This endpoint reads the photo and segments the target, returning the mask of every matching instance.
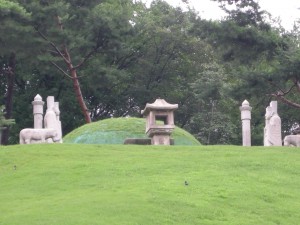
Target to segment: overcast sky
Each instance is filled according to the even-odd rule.
[[[259,0],[259,5],[260,3],[261,8],[271,13],[273,17],[280,17],[283,25],[287,30],[291,29],[295,20],[300,19],[300,0]],[[217,3],[209,0],[188,0],[190,5],[196,9],[199,13],[202,18],[211,19],[219,19],[225,15],[219,8]],[[164,0],[174,6],[180,6],[184,7],[186,5],[180,0]],[[153,0],[141,0],[149,5]]]

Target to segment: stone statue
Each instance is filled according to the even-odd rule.
[[[54,102],[54,111],[56,115],[57,129],[57,140],[59,141],[56,141],[62,143],[62,128],[61,124],[60,117],[59,102]]]
[[[277,112],[277,101],[272,101],[268,107],[266,109],[265,121],[264,136],[264,146],[282,146],[281,126],[281,120]]]
[[[45,129],[55,129],[57,134],[54,138],[55,139],[49,139],[48,142],[51,143],[52,141],[62,143],[62,136],[61,127],[61,123],[59,120],[59,113],[60,115],[59,107],[58,103],[55,103],[54,100],[54,96],[48,96],[47,99],[47,110],[44,119],[44,123]]]
[[[52,129],[57,130],[57,124],[56,115],[54,111],[54,97],[52,96],[48,96],[47,99],[47,108],[46,113],[44,119],[44,125],[45,129]],[[46,140],[50,143],[55,140],[48,139],[50,140]]]
[[[46,143],[46,140],[49,139],[53,139],[57,134],[56,130],[54,129],[36,129],[26,128],[22,130],[21,131],[19,136],[20,138],[20,144],[24,144],[39,143]]]
[[[43,107],[44,103],[41,96],[37,95],[32,103],[33,107],[34,121],[34,129],[28,128],[21,130],[20,135],[20,144],[46,143],[62,143],[62,131],[60,117],[59,103],[54,101],[54,96],[48,96],[47,101],[47,110],[43,121]],[[44,128],[42,127],[44,123]]]
[[[284,142],[284,146],[291,146],[300,147],[300,135],[287,135],[286,137],[285,135]]]

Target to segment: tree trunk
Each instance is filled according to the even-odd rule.
[[[7,78],[7,90],[5,98],[5,108],[6,112],[5,115],[5,119],[10,119],[12,118],[13,100],[13,94],[15,79],[16,58],[16,57],[15,53],[11,53],[10,58],[9,56],[8,69],[6,74]],[[9,134],[10,129],[8,125],[7,129],[4,129],[2,133],[2,139],[1,143],[4,145],[6,145],[8,144]]]
[[[75,92],[76,98],[80,106],[82,112],[85,118],[86,123],[91,123],[91,119],[89,111],[84,101],[80,86],[78,79],[76,67],[75,69],[72,63],[72,60],[67,47],[64,43],[62,46],[63,46],[63,54],[64,52],[63,56],[60,51],[56,48],[54,44],[51,45],[54,46],[57,52],[63,59],[67,66],[69,71],[70,71],[73,83],[73,87]],[[63,25],[59,16],[56,16],[58,26],[61,31],[63,31]]]
[[[82,112],[85,118],[86,123],[91,123],[91,120],[89,111],[84,101],[80,86],[78,79],[77,72],[76,68],[74,68],[69,52],[67,48],[68,47],[64,47],[64,52],[65,60],[64,60],[66,64],[68,69],[70,72],[73,84],[74,91],[78,102]]]
[[[75,69],[71,67],[70,69],[73,82],[73,86],[76,96],[78,102],[80,106],[82,112],[85,118],[86,123],[91,123],[90,113],[89,112],[88,108],[87,108],[83,98],[80,86],[78,79],[77,73],[76,69]],[[69,66],[71,66],[70,64]]]

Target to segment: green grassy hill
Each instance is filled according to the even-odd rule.
[[[126,138],[147,138],[145,131],[145,119],[141,118],[113,118],[99,121],[84,125],[76,129],[64,137],[64,143],[70,143],[93,144],[123,144]],[[176,127],[173,132],[171,137],[175,139],[175,145],[201,145],[191,134],[184,130],[178,127]]]
[[[254,224],[273,225],[277,224],[292,225],[299,224],[300,218],[300,196],[299,192],[300,182],[300,150],[296,148],[268,148],[258,147],[246,148],[234,146],[152,146],[108,145],[54,144],[52,145],[20,145],[4,147],[0,146],[0,225],[7,225],[109,225],[136,225],[171,224],[186,225],[197,224],[248,225]]]

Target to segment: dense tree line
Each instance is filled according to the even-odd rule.
[[[239,106],[244,99],[248,99],[253,108],[253,144],[262,144],[265,108],[271,99],[280,101],[280,113],[284,130],[287,134],[300,123],[299,113],[300,103],[297,99],[300,91],[300,70],[299,28],[296,23],[293,31],[286,31],[277,23],[273,21],[269,14],[261,9],[255,0],[240,1],[216,0],[227,13],[227,17],[220,21],[211,21],[203,19],[191,8],[186,11],[171,6],[161,0],[154,1],[149,8],[139,1],[124,0],[120,1],[110,0],[55,0],[0,0],[0,105],[5,105],[5,119],[15,118],[16,124],[4,132],[2,139],[5,144],[18,142],[18,133],[23,128],[32,126],[32,109],[31,102],[37,93],[44,97],[53,95],[60,103],[64,135],[82,124],[110,117],[138,116],[147,102],[153,102],[157,97],[164,98],[169,102],[179,104],[179,108],[176,112],[176,124],[191,132],[204,144],[237,144],[241,143]]]

